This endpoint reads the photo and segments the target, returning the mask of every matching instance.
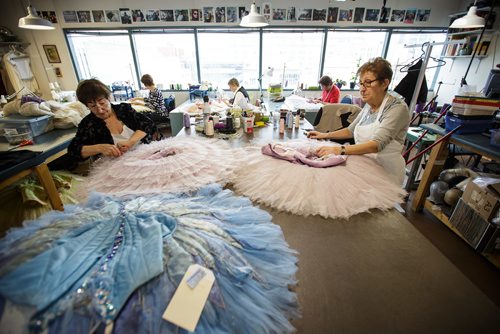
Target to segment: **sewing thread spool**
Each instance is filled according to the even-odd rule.
[[[189,128],[190,126],[190,118],[189,113],[185,112],[184,112],[183,116],[183,120],[184,126],[185,128]]]
[[[284,118],[280,118],[279,129],[279,133],[282,134],[284,133],[285,125],[285,120]]]

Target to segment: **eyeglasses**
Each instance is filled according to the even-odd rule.
[[[372,80],[366,80],[363,82],[358,82],[358,84],[360,87],[364,87],[367,88],[371,87],[373,82],[379,81],[381,79],[376,79]]]
[[[104,98],[101,98],[97,100],[96,99],[95,103],[88,103],[87,106],[89,109],[94,110],[98,108],[103,108],[107,106],[109,102],[108,99]]]

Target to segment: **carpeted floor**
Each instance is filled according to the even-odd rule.
[[[348,220],[327,220],[317,217],[301,219],[285,213],[279,213],[269,210],[273,215],[273,221],[282,226],[286,239],[293,248],[299,251],[298,293],[303,316],[294,322],[299,333],[485,333],[500,332],[500,308],[447,258],[443,253],[403,216],[395,210],[387,213],[378,212],[358,215]]]

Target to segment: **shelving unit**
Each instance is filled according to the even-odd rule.
[[[479,58],[488,56],[489,47],[492,41],[492,38],[495,32],[494,30],[485,30],[485,31],[480,41],[478,41],[481,34],[481,30],[474,29],[476,30],[470,30],[449,32],[447,36],[447,40],[450,41],[464,39],[467,41],[462,44],[449,45],[444,52],[443,57],[464,57],[462,58],[470,57],[474,51],[475,48],[478,48],[477,52],[475,57]],[[456,29],[450,29],[451,31]]]

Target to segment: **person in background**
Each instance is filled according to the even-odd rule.
[[[328,76],[322,76],[318,82],[322,89],[322,95],[320,99],[316,98],[310,102],[317,103],[328,104],[335,103],[339,103],[340,99],[340,89],[333,83],[332,79]]]
[[[146,98],[141,97],[137,97],[129,99],[132,104],[145,104],[145,106],[157,112],[163,113],[167,113],[167,111],[162,93],[155,85],[152,76],[148,74],[145,74],[141,77],[141,81],[145,87],[149,90],[149,96]]]
[[[224,100],[225,103],[229,106],[239,106],[243,108],[245,106],[249,103],[250,99],[248,94],[244,87],[240,86],[239,82],[236,78],[232,78],[228,81],[228,85],[230,89],[234,94],[233,98],[229,100]]]
[[[358,70],[360,93],[362,99],[366,104],[356,119],[346,128],[327,133],[312,131],[308,133],[308,138],[323,139],[343,139],[354,138],[355,144],[347,146],[322,146],[317,151],[318,156],[324,156],[329,154],[342,155],[360,155],[365,154],[375,159],[398,185],[402,184],[405,172],[405,161],[401,154],[409,125],[410,115],[408,108],[404,100],[389,93],[388,89],[393,73],[391,65],[387,60],[377,57],[362,65]]]
[[[77,132],[70,144],[68,148],[68,154],[77,161],[81,161],[93,156],[101,155],[115,157],[119,157],[139,143],[148,143],[154,140],[158,140],[163,137],[154,124],[149,118],[134,111],[129,103],[122,103],[118,105],[112,104],[109,99],[111,93],[108,87],[97,79],[88,79],[80,82],[77,88],[76,93],[78,100],[89,108],[91,113],[84,117],[78,126]]]

